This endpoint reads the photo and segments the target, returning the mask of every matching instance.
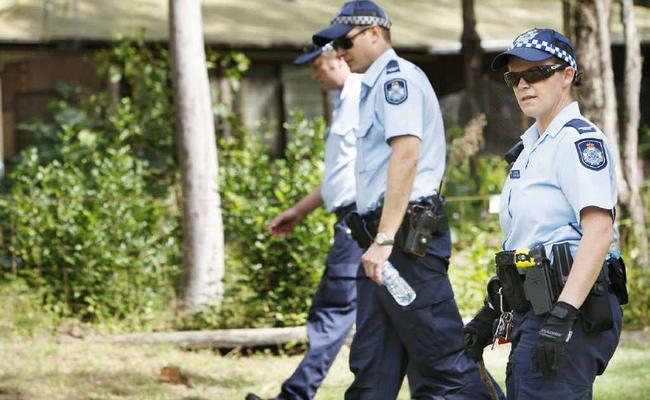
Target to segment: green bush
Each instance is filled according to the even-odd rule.
[[[87,114],[62,102],[53,109],[57,133],[55,141],[45,157],[36,146],[24,151],[8,175],[9,193],[0,200],[1,219],[12,257],[17,260],[16,273],[34,287],[46,288],[46,303],[59,305],[64,313],[91,320],[99,320],[139,315],[146,319],[152,312],[162,309],[174,297],[173,284],[179,272],[178,214],[167,200],[153,197],[147,190],[149,175],[145,161],[136,157],[128,140],[133,131],[121,129],[132,116],[129,102],[124,100],[112,118],[113,130],[95,131]],[[52,125],[34,123],[28,128],[35,132],[52,130]]]
[[[481,307],[488,279],[495,274],[494,263],[494,254],[500,250],[503,236],[499,226],[497,214],[489,214],[487,196],[491,194],[499,194],[506,177],[506,164],[500,156],[492,155],[481,155],[458,166],[449,165],[446,172],[446,178],[443,192],[449,199],[448,205],[450,226],[452,237],[453,250],[449,273],[458,306],[463,316],[472,316]]]
[[[242,133],[235,138],[224,139],[220,143],[220,169],[223,215],[227,247],[227,282],[221,322],[223,326],[239,325],[246,321],[248,325],[290,326],[305,323],[310,302],[323,270],[324,261],[333,233],[331,227],[335,220],[321,207],[312,213],[286,238],[274,238],[266,230],[271,219],[306,195],[319,184],[322,177],[322,164],[326,125],[323,119],[305,120],[301,112],[294,112],[285,126],[291,138],[283,158],[271,159],[263,140],[258,136]]]

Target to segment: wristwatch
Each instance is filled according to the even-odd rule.
[[[376,236],[374,240],[374,243],[378,244],[380,246],[390,246],[394,245],[394,240],[389,238],[384,232],[379,232]]]

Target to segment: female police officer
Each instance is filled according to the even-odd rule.
[[[605,289],[605,310],[598,310],[609,318],[610,324],[604,329],[589,329],[583,320],[585,314],[583,304],[594,288],[609,249],[616,235],[613,224],[617,194],[614,158],[605,135],[581,115],[578,104],[573,98],[572,87],[576,82],[578,69],[572,44],[565,36],[551,29],[533,29],[518,36],[511,47],[493,60],[492,69],[509,68],[504,77],[507,85],[512,88],[522,112],[535,119],[535,123],[522,135],[523,149],[512,166],[501,196],[500,223],[505,236],[504,251],[542,246],[551,258],[553,245],[566,244],[573,261],[568,278],[549,312],[536,315],[535,310],[514,314],[511,339],[513,344],[507,370],[507,399],[591,399],[593,381],[596,375],[602,374],[617,345],[621,328],[621,310],[616,297]]]

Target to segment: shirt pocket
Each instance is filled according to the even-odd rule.
[[[378,165],[373,165],[371,156],[373,143],[371,133],[375,125],[372,120],[368,123],[360,126],[356,132],[357,162],[358,171],[362,173],[376,169]]]

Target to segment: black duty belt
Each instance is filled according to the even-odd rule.
[[[443,196],[434,195],[415,201],[410,202],[406,210],[402,223],[395,236],[395,246],[405,253],[421,257],[426,254],[429,241],[433,238],[445,234],[448,230],[445,201]],[[352,232],[352,236],[362,248],[368,248],[376,235],[382,212],[382,206],[368,213],[361,215],[355,212],[350,213],[346,218],[346,223]]]
[[[535,314],[540,315],[549,312],[558,298],[568,278],[573,261],[568,243],[557,243],[552,246],[553,256],[553,264],[550,263],[543,246],[538,246],[531,249],[520,249],[512,251],[502,251],[495,256],[496,271],[502,286],[502,293],[509,306],[515,311],[523,313],[528,311],[532,307]],[[622,258],[610,258],[604,262],[597,279],[580,309],[580,315],[585,332],[598,332],[610,329],[613,325],[613,318],[609,301],[608,292],[612,290],[616,294],[621,304],[627,302],[627,291],[625,287],[625,267]]]
[[[339,220],[345,217],[352,212],[356,211],[356,203],[352,203],[348,205],[336,208],[333,212],[336,216],[338,221]]]

